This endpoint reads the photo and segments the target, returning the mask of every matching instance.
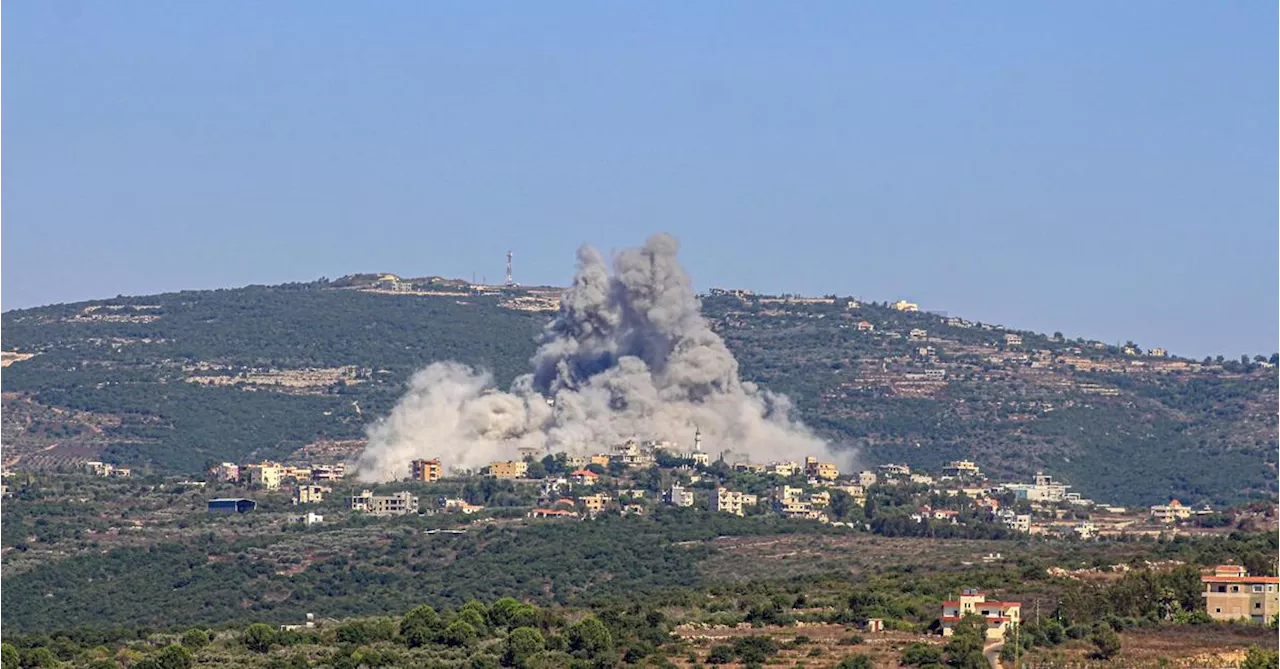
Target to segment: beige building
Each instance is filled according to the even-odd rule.
[[[417,481],[432,482],[439,480],[442,476],[442,467],[439,459],[416,459],[411,462],[410,473],[410,478]]]
[[[419,507],[419,499],[407,491],[400,492],[382,496],[374,495],[370,490],[364,490],[360,494],[350,497],[350,510],[378,516],[406,515],[417,512]]]
[[[967,477],[978,478],[981,476],[980,469],[973,461],[963,460],[950,461],[952,462],[942,468],[942,473],[944,476],[957,477]]]
[[[610,496],[604,493],[599,493],[591,495],[583,496],[578,499],[588,513],[597,513],[603,510],[613,500]]]
[[[1165,505],[1157,505],[1150,507],[1151,516],[1155,520],[1166,523],[1173,523],[1182,520],[1189,519],[1193,513],[1191,508],[1182,504],[1178,500],[1174,499]]]
[[[814,457],[810,456],[805,459],[805,472],[807,476],[829,481],[839,478],[840,473],[836,464],[828,462],[820,462]]]
[[[283,479],[285,471],[283,467],[276,463],[265,462],[258,464],[246,465],[241,472],[241,477],[248,485],[260,487],[269,490],[278,490]]]
[[[941,621],[943,636],[950,636],[954,634],[954,626],[967,614],[975,614],[987,619],[986,639],[999,640],[1004,638],[1005,631],[1011,626],[1020,624],[1020,603],[1015,601],[988,601],[981,590],[969,588],[962,591],[958,600],[943,602]]]
[[[1259,623],[1267,622],[1280,613],[1280,578],[1263,576],[1249,576],[1244,567],[1233,565],[1218,565],[1212,575],[1202,576],[1202,583],[1205,587],[1204,598],[1208,615],[1217,620],[1229,620],[1246,618]]]
[[[503,479],[514,479],[526,477],[528,470],[528,463],[521,461],[506,461],[504,462],[493,462],[488,467],[488,475],[494,478]]]
[[[293,495],[293,504],[300,504],[317,503],[323,501],[324,495],[332,490],[328,487],[312,484],[299,484],[294,488]]]
[[[712,493],[710,499],[710,506],[713,510],[743,516],[745,506],[754,506],[759,502],[756,495],[736,491],[732,491],[722,488],[716,488]]]
[[[890,305],[894,310],[904,312],[918,312],[918,304],[906,301],[907,300],[900,300]]]
[[[799,464],[795,462],[786,461],[770,463],[768,467],[768,473],[779,476],[786,477],[793,476],[800,473],[801,469]]]

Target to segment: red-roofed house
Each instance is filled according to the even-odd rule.
[[[943,636],[951,636],[954,632],[954,627],[965,614],[975,614],[983,617],[987,620],[986,639],[1003,639],[1006,630],[1012,625],[1020,624],[1020,603],[1015,601],[990,601],[985,599],[985,593],[980,590],[969,588],[962,591],[959,600],[943,602],[941,621]]]
[[[1280,612],[1280,578],[1264,576],[1250,576],[1244,567],[1235,565],[1220,565],[1214,568],[1213,574],[1202,576],[1207,613],[1214,619],[1227,620],[1247,618],[1257,622],[1266,622]]]
[[[1152,518],[1161,522],[1172,523],[1181,520],[1187,520],[1192,514],[1192,510],[1190,507],[1183,505],[1177,500],[1173,499],[1166,505],[1158,505],[1150,507]]]
[[[593,485],[598,481],[599,476],[593,472],[586,469],[580,469],[572,472],[567,476],[572,483],[583,485]]]

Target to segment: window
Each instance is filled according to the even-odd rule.
[[[1252,586],[1252,591],[1255,593],[1259,593],[1263,592],[1263,586],[1261,585],[1256,585],[1256,584]]]
[[[1221,614],[1221,608],[1215,608],[1215,613]]]
[[[1255,609],[1260,609],[1262,606],[1261,602],[1255,602]]]
[[[1266,587],[1266,591],[1269,592],[1275,592],[1277,587],[1273,584],[1268,584]]]
[[[1239,591],[1239,586],[1237,585],[1234,585],[1230,586],[1230,592],[1234,593],[1238,593]]]

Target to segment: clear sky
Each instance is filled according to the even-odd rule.
[[[517,281],[567,283],[576,246],[589,240],[605,250],[637,244],[654,231],[673,232],[698,286],[915,300],[921,307],[1013,327],[1168,348],[1183,355],[1270,353],[1278,349],[1277,3],[1273,2],[584,2],[43,2],[14,0],[3,5],[2,308],[174,290],[304,280],[368,271],[501,279],[506,250],[515,250]]]

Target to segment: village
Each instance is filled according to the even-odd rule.
[[[476,500],[448,494],[425,498],[412,485],[492,480],[510,483],[532,502],[522,513],[528,519],[592,519],[602,514],[643,515],[657,505],[700,508],[738,516],[772,515],[858,530],[874,530],[865,508],[875,490],[894,495],[894,510],[880,509],[876,515],[891,513],[897,533],[958,536],[961,528],[982,528],[992,538],[1024,536],[1076,540],[1142,537],[1156,539],[1221,531],[1221,516],[1207,505],[1194,508],[1175,500],[1136,510],[1089,499],[1040,471],[1028,482],[990,480],[972,460],[951,461],[935,473],[889,463],[856,472],[842,472],[836,464],[811,456],[801,461],[729,462],[703,451],[701,432],[694,434],[692,449],[683,450],[671,442],[629,440],[607,451],[589,455],[549,454],[540,459],[530,452],[523,459],[493,462],[476,470],[446,468],[439,459],[416,459],[405,470],[400,489],[376,491],[348,483],[348,467],[344,464],[222,463],[209,472],[210,478],[246,490],[246,497],[210,499],[209,512],[255,510],[252,491],[290,491],[292,503],[300,508],[340,497],[345,511],[374,517],[447,514],[482,517],[487,508]],[[102,463],[89,463],[90,472],[104,476],[129,475]],[[323,516],[311,512],[297,518],[306,525],[324,522]]]

